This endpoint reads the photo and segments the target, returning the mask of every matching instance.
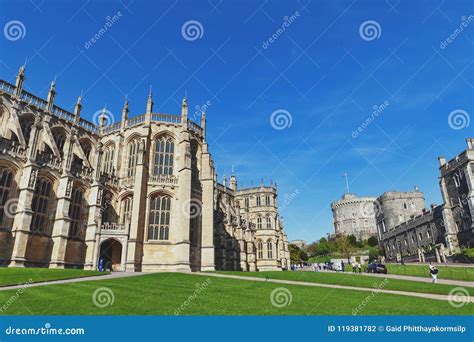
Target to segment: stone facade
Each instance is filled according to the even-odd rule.
[[[53,81],[46,101],[23,90],[25,70],[21,67],[15,85],[0,80],[0,264],[13,266],[73,267],[96,270],[100,259],[115,270],[138,271],[202,271],[218,269],[237,270],[260,270],[289,268],[288,241],[278,214],[276,186],[237,189],[235,175],[231,177],[230,185],[218,184],[214,165],[206,139],[206,115],[203,114],[199,125],[189,119],[187,100],[183,100],[180,116],[154,112],[152,94],[147,98],[146,113],[129,118],[128,100],[124,105],[120,122],[112,123],[106,109],[100,114],[97,125],[81,118],[82,103],[79,97],[73,113],[54,105],[56,91]]]
[[[440,186],[443,202],[441,206],[431,205],[431,211],[424,209],[424,202],[422,194],[406,193],[387,193],[379,198],[381,209],[377,215],[377,223],[379,242],[389,260],[405,260],[422,261],[431,260],[444,263],[451,256],[459,252],[462,247],[474,247],[474,226],[472,220],[474,212],[474,139],[467,139],[467,150],[448,162],[444,157],[439,157],[440,167]]]
[[[354,235],[359,240],[364,240],[376,235],[377,231],[376,230],[375,213],[376,209],[375,203],[376,197],[358,197],[354,194],[348,193],[343,195],[341,200],[336,201],[331,204],[331,208],[333,213],[335,234]]]

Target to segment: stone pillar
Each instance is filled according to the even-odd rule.
[[[144,213],[146,209],[146,186],[148,171],[147,146],[149,142],[147,138],[139,138],[139,155],[136,167],[135,174],[133,205],[130,227],[128,245],[126,249],[127,251],[127,259],[125,263],[125,270],[128,272],[136,272],[141,270],[142,253],[144,233]],[[121,251],[124,252],[125,248]]]
[[[435,250],[436,259],[437,263],[440,263],[441,261],[438,247],[436,245]]]
[[[18,205],[16,214],[14,218],[12,230],[12,237],[14,241],[11,260],[10,267],[20,267],[24,266],[27,245],[32,217],[33,214],[31,206],[37,179],[38,169],[30,163],[28,161],[23,169],[21,179],[20,178],[19,190]]]
[[[179,224],[170,231],[170,239],[174,240],[178,252],[175,258],[175,262],[179,270],[190,271],[190,214],[184,211],[191,206],[185,205],[191,201],[191,184],[192,180],[191,161],[191,156],[189,136],[187,129],[187,122],[182,122],[183,128],[180,134],[180,139],[178,147],[179,154],[178,175],[178,201],[172,201],[176,204],[181,207],[172,209],[173,214],[178,215],[177,223]],[[206,212],[208,209],[208,199],[205,198]],[[208,228],[203,223],[202,228],[203,231]],[[204,258],[205,252],[201,253]],[[203,197],[205,192],[203,188]],[[204,239],[202,243],[204,244]]]
[[[459,246],[457,235],[457,229],[455,223],[453,214],[451,204],[447,190],[445,177],[442,177],[440,181],[440,186],[444,204],[442,213],[445,230],[445,238],[448,250],[451,255],[458,253],[460,251]]]
[[[214,193],[215,189],[214,178],[214,169],[212,165],[211,157],[208,151],[208,146],[206,142],[202,147],[203,149],[201,159],[202,167],[201,169],[202,177],[201,181],[202,185],[202,226],[201,249],[201,271],[211,271],[215,270],[214,229]]]
[[[73,179],[66,175],[64,175],[59,181],[59,185],[56,192],[57,198],[57,209],[51,237],[52,237],[53,245],[51,256],[50,268],[64,268],[65,262],[65,256],[69,233],[70,223],[69,210],[71,203],[71,198],[73,183]]]
[[[471,170],[472,170],[473,163],[468,163],[466,167],[464,169],[464,174],[466,178],[466,182],[469,190],[468,195],[466,200],[467,200],[469,208],[471,218],[474,218],[474,176]],[[471,225],[471,229],[474,229],[474,220],[472,220]],[[472,141],[470,141],[470,144],[472,144]]]

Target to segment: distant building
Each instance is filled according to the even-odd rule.
[[[384,249],[388,260],[427,261],[427,260],[446,261],[448,257],[460,252],[460,247],[474,247],[473,233],[474,229],[472,218],[474,213],[474,139],[467,139],[467,149],[448,163],[444,157],[439,157],[440,167],[440,187],[444,203],[440,206],[432,205],[430,210],[425,210],[422,195],[416,191],[411,193],[386,193],[379,198],[381,210],[377,213],[377,226],[380,247]]]
[[[300,248],[300,249],[305,247],[307,244],[308,243],[304,240],[293,240],[289,243],[295,245]]]
[[[331,204],[331,208],[333,213],[335,234],[354,235],[359,240],[365,240],[372,236],[376,235],[376,228],[375,215],[376,207],[375,203],[376,199],[375,197],[358,197],[354,194],[348,193],[343,195],[341,200],[336,201]]]

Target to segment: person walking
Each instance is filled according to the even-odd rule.
[[[355,273],[357,272],[357,263],[354,261],[352,264],[352,272]]]
[[[341,272],[344,272],[344,268],[345,266],[344,261],[341,261]]]
[[[439,272],[438,269],[430,264],[429,267],[430,270],[430,274],[432,278],[432,283],[437,283],[437,277]]]
[[[359,273],[362,273],[362,268],[360,263],[357,263],[357,266]]]

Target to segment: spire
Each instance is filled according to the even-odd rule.
[[[151,85],[150,84],[150,88],[148,97],[146,113],[149,114],[151,114],[153,109],[153,97]]]
[[[182,101],[182,113],[181,111],[182,118],[186,118],[187,120],[188,114],[188,108],[187,99],[185,95]]]
[[[232,169],[229,183],[229,187],[233,190],[236,191],[237,189],[237,181],[236,177],[234,173],[234,167],[232,164]]]
[[[203,134],[204,140],[206,140],[206,113],[207,112],[203,111],[201,117],[201,126]]]
[[[18,96],[20,96],[22,91],[23,85],[25,78],[25,65],[22,65],[19,69],[18,73],[16,77],[15,87],[16,89],[15,94]]]
[[[223,178],[223,183],[225,189],[227,185],[227,179],[226,172],[225,170]]]
[[[56,83],[56,76],[55,78],[51,83],[47,99],[48,109],[50,112],[52,108],[54,103],[54,100],[56,93],[55,87]]]
[[[76,103],[74,108],[74,112],[76,123],[79,123],[81,110],[82,108],[82,96],[79,96]]]
[[[129,103],[128,99],[126,99],[122,110],[122,121],[124,121],[128,120],[129,107]]]
[[[105,126],[107,119],[107,115],[106,110],[107,112],[106,106],[106,104],[102,110],[102,112],[99,117],[99,126],[101,129]]]

